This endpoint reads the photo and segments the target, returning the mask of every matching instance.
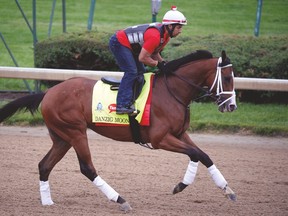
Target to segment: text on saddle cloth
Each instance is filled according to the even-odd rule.
[[[120,115],[116,114],[116,103],[117,91],[111,91],[110,85],[103,82],[99,80],[95,85],[93,89],[92,100],[92,122],[97,126],[125,126],[129,125],[129,120],[128,115]],[[135,118],[141,126],[150,126],[150,106],[152,91],[151,93],[152,82],[154,77],[153,73],[144,73],[145,84],[141,92],[141,93],[135,102],[135,108],[141,112],[135,117]]]

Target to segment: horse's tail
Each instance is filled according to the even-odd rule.
[[[7,104],[3,107],[0,110],[0,123],[14,115],[15,113],[24,109],[25,113],[26,111],[30,111],[32,115],[36,112],[39,106],[45,95],[45,93],[38,93],[36,94],[28,95],[15,100]]]

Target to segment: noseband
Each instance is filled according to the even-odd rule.
[[[222,68],[225,68],[232,67],[232,64],[230,64],[223,66],[219,66],[222,62],[222,57],[219,57],[217,65],[216,75],[213,83],[210,89],[208,90],[207,90],[204,88],[191,82],[175,73],[170,73],[175,76],[189,85],[192,86],[205,93],[204,95],[193,100],[199,100],[200,98],[209,97],[210,97],[217,101],[218,100],[219,100],[221,95],[226,94],[231,94],[232,96],[223,101],[219,101],[218,105],[219,107],[221,106],[231,99],[235,97],[236,94],[235,93],[234,89],[231,91],[224,91],[223,89],[222,80],[222,76],[221,72]],[[164,74],[166,87],[167,87],[168,91],[175,99],[177,101],[185,107],[186,107],[185,103],[183,102],[177,97],[175,95],[170,89],[168,85],[167,76],[164,72]],[[214,97],[212,91],[216,84],[217,82],[216,96],[218,97]],[[232,71],[232,75],[234,78],[234,75]]]

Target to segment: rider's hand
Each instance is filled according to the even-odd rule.
[[[157,66],[161,72],[165,73],[167,69],[166,69],[165,65],[166,67],[166,62],[164,61],[160,62],[158,62]]]

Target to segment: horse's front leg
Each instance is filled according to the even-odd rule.
[[[171,151],[182,153],[188,155],[190,159],[186,172],[182,181],[176,185],[173,191],[173,194],[179,193],[183,190],[189,185],[193,183],[196,175],[199,161],[208,168],[208,172],[209,172],[214,182],[219,188],[223,190],[226,197],[234,201],[236,200],[236,195],[228,185],[228,184],[224,177],[219,170],[212,161],[209,156],[196,146],[194,142],[192,141],[187,133],[186,133],[179,139],[168,133],[161,142],[159,146],[160,148]]]

